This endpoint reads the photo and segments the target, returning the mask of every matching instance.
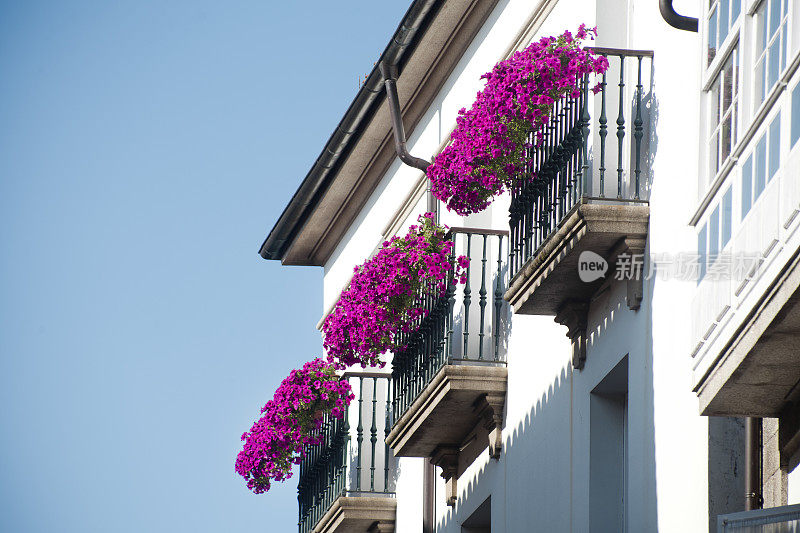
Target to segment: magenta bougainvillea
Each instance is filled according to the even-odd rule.
[[[273,397],[261,410],[261,416],[241,438],[245,443],[236,460],[235,471],[245,478],[248,488],[257,494],[268,491],[272,481],[282,481],[291,477],[292,464],[298,464],[309,447],[320,443],[320,426],[322,422],[321,414],[328,413],[335,418],[342,418],[346,408],[354,397],[348,382],[337,375],[334,366],[318,358],[305,364],[301,370],[294,370],[283,381]]]
[[[461,109],[449,145],[437,156],[426,172],[431,182],[433,194],[458,214],[466,215],[483,210],[491,203],[492,198],[511,186],[513,177],[522,173],[525,149],[542,141],[542,133],[556,101],[565,96],[578,97],[580,92],[578,80],[589,74],[601,74],[608,69],[606,57],[594,55],[581,47],[581,41],[596,36],[596,28],[588,29],[582,24],[574,36],[568,31],[557,37],[545,37],[495,65],[492,71],[481,77],[488,81],[469,110]],[[600,88],[599,84],[592,89],[596,93]]]
[[[445,292],[451,276],[462,282],[468,259],[462,255],[452,262],[453,242],[445,239],[447,229],[436,224],[432,212],[418,217],[419,225],[411,226],[405,237],[395,237],[385,242],[375,255],[356,268],[349,287],[345,289],[323,325],[324,343],[330,361],[340,368],[356,364],[367,366],[384,366],[379,357],[388,351],[402,348],[397,344],[398,332],[407,333],[415,320],[425,315],[427,311],[420,303],[419,296],[424,292],[440,296]]]

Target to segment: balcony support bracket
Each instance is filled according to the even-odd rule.
[[[395,526],[394,522],[380,521],[376,521],[367,529],[368,533],[395,533]]]
[[[645,238],[639,237],[625,237],[624,242],[628,257],[625,264],[623,271],[626,277],[627,289],[626,303],[630,309],[635,311],[640,308],[643,297],[643,277],[644,255],[646,242]]]
[[[475,404],[475,411],[482,420],[484,428],[489,431],[489,453],[491,458],[499,460],[502,452],[502,438],[503,410],[505,402],[505,395],[496,393],[488,393],[479,398]]]
[[[580,301],[566,301],[556,314],[555,321],[560,324],[565,325],[568,329],[567,336],[572,342],[572,364],[574,369],[581,370],[584,366],[586,359],[587,329],[588,313],[589,306],[588,302]]]
[[[431,462],[442,469],[441,477],[446,481],[445,490],[446,502],[448,506],[454,507],[457,499],[457,478],[458,470],[459,446],[454,446],[444,445],[438,447],[432,455]]]

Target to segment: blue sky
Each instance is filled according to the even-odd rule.
[[[296,527],[296,488],[294,479],[262,496],[252,495],[232,469],[240,438],[288,370],[320,354],[320,337],[314,327],[321,313],[321,268],[280,267],[257,256],[258,247],[356,93],[358,78],[369,72],[410,2],[217,2],[188,0],[108,2],[0,2],[0,403],[0,532],[152,532],[293,531]]]

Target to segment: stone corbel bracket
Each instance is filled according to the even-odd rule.
[[[488,436],[489,440],[489,456],[498,461],[502,453],[502,441],[503,411],[505,403],[505,394],[493,393],[488,393],[477,400],[474,407],[476,412],[482,421],[483,427],[489,432]]]
[[[446,502],[448,506],[455,506],[457,498],[457,488],[459,447],[455,446],[440,446],[434,452],[430,460],[432,464],[442,469],[441,477],[445,480],[445,492]]]
[[[584,301],[568,301],[558,311],[555,318],[556,322],[565,326],[568,328],[567,337],[572,341],[572,362],[573,368],[580,370],[584,367],[586,359],[587,330],[589,303]]]
[[[629,308],[635,311],[640,308],[643,297],[643,280],[644,254],[646,243],[646,239],[641,237],[628,237],[624,239],[624,244],[630,263],[625,276],[627,285],[627,291],[626,302]]]

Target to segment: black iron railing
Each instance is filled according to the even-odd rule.
[[[646,108],[644,83],[652,77],[645,58],[652,64],[653,51],[592,48],[594,52],[609,58],[610,68],[600,79],[601,91],[595,96],[590,89],[594,82],[585,77],[579,80],[580,95],[576,98],[566,97],[556,102],[554,110],[544,131],[543,142],[529,150],[525,172],[517,178],[511,192],[509,264],[512,278],[538,250],[576,204],[589,201],[630,203],[644,201],[643,172],[650,169],[643,150]],[[609,120],[616,121],[615,141],[609,138]],[[598,119],[593,123],[590,114],[593,110]]]
[[[310,533],[338,497],[364,495],[393,497],[394,467],[389,449],[384,442],[389,430],[389,390],[390,380],[388,374],[372,373],[345,373],[356,397],[352,402],[343,419],[337,419],[325,414],[319,433],[324,439],[320,445],[311,447],[308,454],[301,460],[298,486],[299,518],[299,533]]]
[[[451,281],[444,295],[437,296],[433,287],[424,287],[419,298],[423,307],[428,310],[427,316],[410,325],[408,333],[400,333],[400,343],[406,347],[395,354],[392,363],[392,405],[393,421],[398,420],[442,367],[448,364],[503,364],[505,359],[505,341],[504,328],[507,321],[507,305],[503,299],[506,283],[508,232],[467,228],[452,228],[446,237],[455,243],[453,258],[463,255],[470,259],[466,283],[462,285]]]

